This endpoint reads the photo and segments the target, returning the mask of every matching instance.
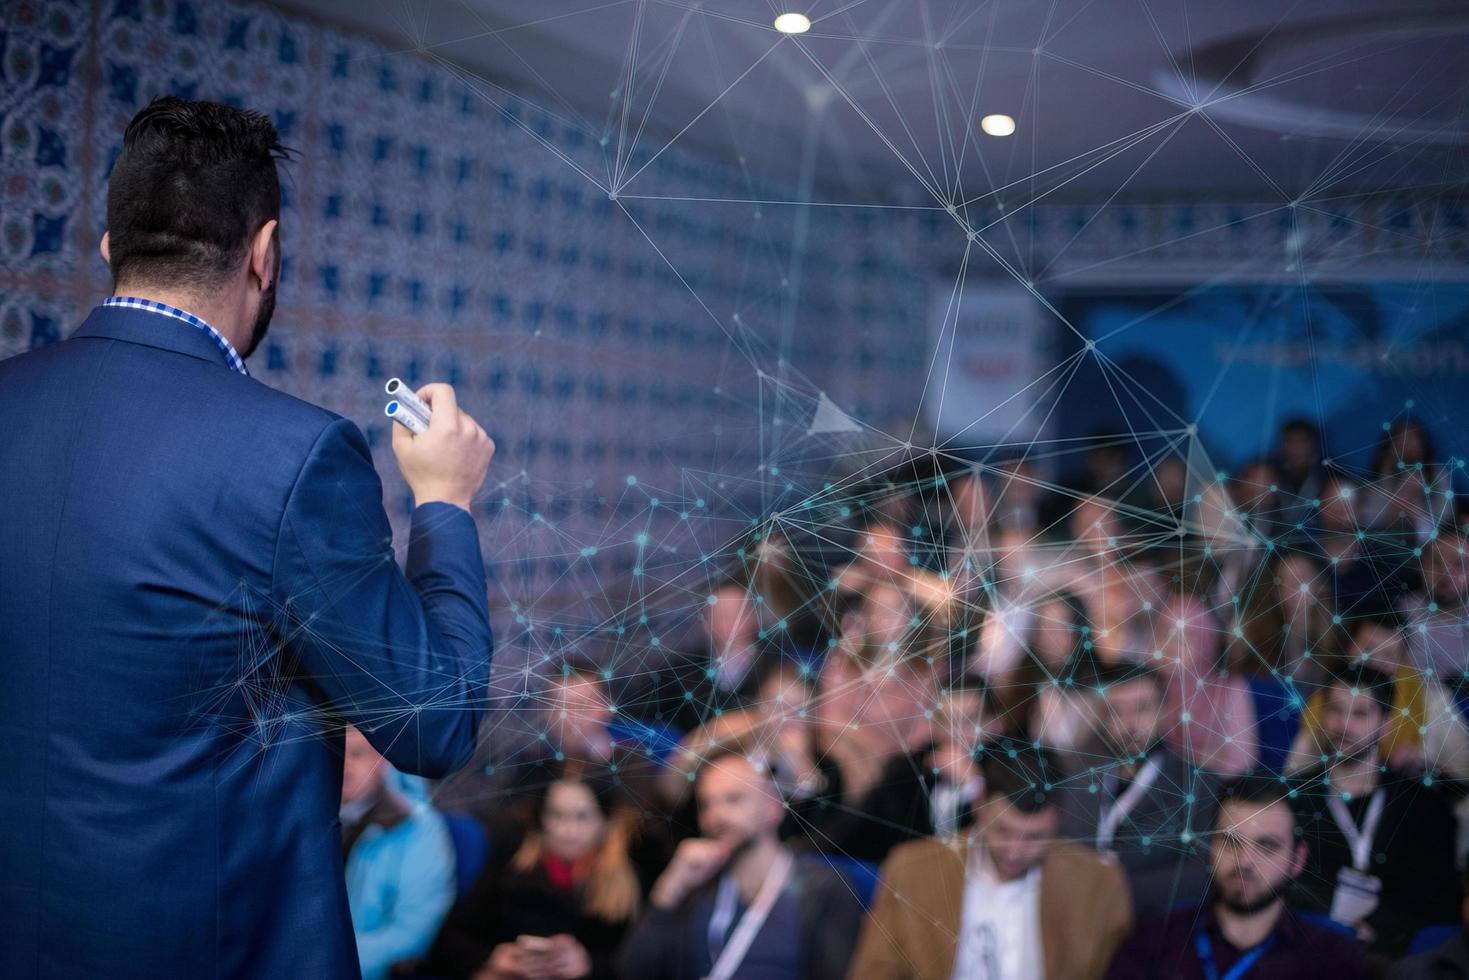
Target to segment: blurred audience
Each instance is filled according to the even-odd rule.
[[[423,954],[454,893],[455,854],[441,817],[396,789],[399,781],[355,732],[349,735],[343,810],[347,879],[365,977],[417,969],[442,978],[900,978],[1361,977],[1404,953],[1419,930],[1460,921],[1459,836],[1453,810],[1469,777],[1469,731],[1460,703],[1469,678],[1465,513],[1421,423],[1402,417],[1386,428],[1367,472],[1324,461],[1321,431],[1303,419],[1286,422],[1272,456],[1213,473],[1203,450],[1098,435],[1086,451],[1086,473],[1062,493],[1045,479],[1053,462],[1023,454],[949,471],[938,459],[909,462],[856,492],[856,541],[822,529],[797,549],[794,524],[755,526],[740,534],[734,568],[701,602],[689,654],[618,648],[638,666],[572,661],[553,668],[531,743],[510,760],[480,765],[476,806],[493,815],[493,859]],[[1464,933],[1402,965],[1394,976],[1466,976]],[[878,877],[870,916],[859,906]]]
[[[1451,694],[1441,682],[1410,663],[1402,621],[1398,613],[1389,606],[1355,621],[1351,628],[1351,653],[1338,659],[1337,669],[1367,665],[1392,679],[1393,701],[1379,750],[1391,767],[1408,772],[1438,771],[1458,780],[1469,779],[1469,732]],[[1332,745],[1322,729],[1322,714],[1329,690],[1318,690],[1306,702],[1301,724],[1286,764],[1287,771],[1296,772],[1331,761]]]
[[[1226,644],[1218,619],[1205,599],[1188,591],[1179,576],[1163,577],[1171,584],[1160,618],[1165,625],[1155,661],[1164,678],[1168,722],[1165,739],[1171,750],[1195,766],[1223,775],[1239,775],[1254,769],[1259,757],[1255,700],[1248,680],[1256,665],[1240,644]]]

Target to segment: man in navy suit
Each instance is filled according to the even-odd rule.
[[[485,704],[491,646],[485,571],[470,510],[495,448],[445,384],[422,389],[434,418],[423,436],[394,427],[393,452],[415,498],[405,574],[399,570],[368,445],[353,423],[252,380],[243,363],[266,333],[280,267],[278,161],[286,154],[266,117],[220,105],[166,99],[135,116],[110,179],[104,255],[116,292],[66,341],[0,364],[0,642],[0,977],[354,977],[359,972],[341,870],[342,726],[354,723],[400,771],[442,778],[471,757]]]

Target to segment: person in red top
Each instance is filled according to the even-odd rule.
[[[568,980],[613,977],[613,956],[642,904],[642,890],[628,853],[628,829],[611,781],[596,771],[567,772],[550,783],[537,801],[535,822],[519,848],[487,869],[469,893],[451,911],[422,968],[435,977],[495,980],[535,977]]]

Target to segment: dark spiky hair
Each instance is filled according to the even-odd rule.
[[[114,285],[142,283],[192,289],[214,287],[230,276],[241,261],[250,240],[266,222],[280,217],[280,189],[277,163],[290,157],[271,121],[263,114],[206,101],[187,101],[169,96],[156,99],[136,114],[125,130],[122,153],[114,164],[109,181],[107,209],[110,262]]]

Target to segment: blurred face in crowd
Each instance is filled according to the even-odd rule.
[[[969,748],[982,743],[991,736],[998,733],[999,726],[994,718],[986,709],[986,703],[982,693],[977,690],[955,690],[946,692],[939,698],[938,720],[941,732],[947,738]]]
[[[1353,634],[1353,645],[1357,660],[1371,665],[1391,675],[1404,662],[1406,655],[1406,641],[1401,631],[1388,624],[1365,620],[1357,626]]]
[[[1158,463],[1154,471],[1154,477],[1157,483],[1157,491],[1163,502],[1172,504],[1184,501],[1187,490],[1187,466],[1180,457],[1168,457]]]
[[[794,666],[773,671],[762,683],[757,694],[758,709],[768,718],[778,721],[782,728],[805,727],[811,722],[809,710],[811,699],[810,687],[799,675]]]
[[[1034,463],[1027,459],[1016,459],[1003,464],[1003,471],[999,478],[996,493],[999,503],[999,510],[1005,511],[1023,507],[1032,504],[1041,496],[1043,489],[1038,485],[1039,473]]]
[[[1217,824],[1219,832],[1210,846],[1214,894],[1228,907],[1243,915],[1262,910],[1283,895],[1302,870],[1306,859],[1306,845],[1295,840],[1293,813],[1284,801],[1265,805],[1227,801],[1221,806]]]
[[[344,802],[351,802],[377,793],[381,786],[387,764],[360,731],[350,726],[346,732],[344,747],[343,786],[342,796]]]
[[[1160,610],[1167,600],[1167,589],[1160,571],[1155,565],[1141,561],[1134,564],[1115,562],[1105,568],[1102,575],[1102,588],[1089,597],[1089,614],[1098,631],[1098,640],[1110,637],[1111,643],[1100,644],[1109,648],[1123,641],[1124,631],[1118,632],[1119,628],[1129,624],[1135,628],[1142,628],[1143,622],[1133,622],[1136,617],[1148,617]]]
[[[1298,479],[1320,460],[1320,447],[1315,435],[1305,428],[1287,428],[1281,435],[1280,456],[1282,467],[1287,473]]]
[[[550,734],[554,745],[573,758],[595,758],[602,754],[607,738],[607,727],[614,719],[605,685],[597,678],[579,672],[554,681],[549,692]]]
[[[1356,488],[1350,483],[1339,480],[1333,480],[1323,487],[1319,520],[1322,527],[1334,531],[1355,533],[1359,525],[1357,513],[1357,497]]]
[[[1115,495],[1120,494],[1122,488],[1111,486],[1124,479],[1127,469],[1127,457],[1125,449],[1118,446],[1099,446],[1088,451],[1086,465],[1094,487],[1099,490],[1111,488],[1109,492]]]
[[[1276,580],[1277,598],[1287,619],[1295,621],[1305,621],[1315,614],[1321,603],[1325,585],[1324,574],[1314,563],[1304,556],[1292,555],[1280,560],[1276,567]]]
[[[1344,684],[1334,684],[1326,690],[1321,720],[1322,729],[1329,748],[1343,759],[1361,760],[1369,757],[1376,748],[1382,735],[1386,716],[1380,705],[1370,693],[1364,691],[1354,692]]]
[[[892,571],[906,571],[909,567],[909,559],[907,549],[907,538],[903,529],[894,522],[883,521],[873,524],[861,537],[861,553],[867,560]]]
[[[1231,493],[1238,508],[1251,514],[1269,516],[1277,507],[1276,490],[1271,489],[1279,483],[1275,469],[1262,461],[1245,466],[1231,483]]]
[[[1136,597],[1140,610],[1149,612],[1160,610],[1166,602],[1169,596],[1168,577],[1163,569],[1151,561],[1137,561],[1128,572],[1127,579],[1127,589]]]
[[[706,837],[732,845],[736,850],[757,839],[774,835],[783,818],[783,807],[771,777],[742,756],[726,755],[701,770],[695,787],[701,833]]]
[[[1405,469],[1412,469],[1416,464],[1432,462],[1428,459],[1428,444],[1425,430],[1419,425],[1411,422],[1395,426],[1389,438],[1394,451],[1382,463],[1384,474],[1397,473],[1399,460]]]
[[[1003,796],[994,799],[986,798],[980,809],[979,817],[983,846],[1001,881],[1011,881],[1022,877],[1043,860],[1056,839],[1059,826],[1059,809],[1051,805],[1044,806],[1035,812],[1025,813]]]
[[[560,781],[549,787],[542,814],[542,830],[545,848],[551,853],[568,862],[576,861],[594,852],[600,847],[607,829],[608,821],[591,790],[585,784],[575,781]]]
[[[1072,611],[1066,603],[1058,600],[1052,600],[1039,605],[1035,611],[1035,623],[1031,635],[1032,652],[1050,669],[1059,670],[1076,649],[1081,639],[1076,626],[1072,621]]]
[[[951,483],[954,515],[955,522],[965,529],[977,530],[983,527],[988,520],[990,511],[987,490],[981,477],[974,473],[968,473]]]
[[[1138,757],[1150,750],[1158,740],[1163,699],[1158,681],[1151,677],[1142,677],[1111,685],[1105,691],[1103,727],[1109,744],[1119,758]]]
[[[753,592],[764,600],[767,614],[773,619],[790,614],[800,603],[801,582],[805,578],[791,542],[783,533],[774,532],[765,536],[754,549],[755,563]],[[755,610],[757,618],[761,610],[758,606]]]
[[[1102,498],[1090,497],[1079,502],[1071,512],[1070,526],[1073,539],[1087,550],[1096,553],[1114,546],[1118,533],[1118,526],[1112,509]]]
[[[756,604],[744,588],[736,585],[725,585],[715,591],[715,602],[706,606],[706,628],[714,651],[721,655],[739,652],[757,643],[759,628],[759,618]]]
[[[863,603],[859,623],[864,636],[859,638],[877,651],[878,657],[890,657],[900,653],[904,638],[912,628],[913,614],[907,597],[902,590],[892,586],[884,585],[870,589]]]
[[[1030,533],[1020,528],[1005,528],[992,535],[991,542],[993,561],[993,581],[1005,588],[1013,587],[1023,580],[1030,553]]]
[[[1442,533],[1428,545],[1425,572],[1432,597],[1441,607],[1456,608],[1464,603],[1469,596],[1469,567],[1466,563],[1465,539],[1459,535],[1451,533]]]

